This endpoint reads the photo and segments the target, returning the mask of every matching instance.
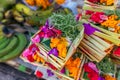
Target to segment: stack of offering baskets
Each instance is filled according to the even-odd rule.
[[[40,27],[40,30],[35,34],[31,37],[31,42],[27,49],[22,53],[21,58],[25,60],[23,61],[26,61],[39,66],[41,65],[46,66],[52,70],[55,73],[60,76],[62,76],[66,79],[71,80],[78,80],[80,75],[81,71],[83,65],[86,60],[86,59],[83,55],[77,56],[77,59],[72,59],[71,57],[73,56],[76,51],[76,50],[84,36],[84,28],[80,22],[78,21],[74,15],[70,14],[65,15],[60,13],[54,13],[46,22],[44,26]],[[59,73],[66,65],[69,66],[68,62],[73,60],[75,62],[76,60],[80,63],[77,65],[76,63],[78,69],[76,70],[77,72],[70,75],[74,78],[70,78],[69,75],[67,76],[63,74]],[[73,67],[69,67],[68,67],[69,69]],[[78,54],[80,54],[79,52]],[[83,60],[85,61],[82,61]]]

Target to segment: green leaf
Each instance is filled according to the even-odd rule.
[[[116,9],[115,14],[116,12],[116,14],[119,18],[120,20],[120,9]]]
[[[110,15],[114,14],[114,11],[110,10],[104,10],[104,12],[106,15]]]

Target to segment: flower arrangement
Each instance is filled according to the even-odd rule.
[[[82,25],[78,22],[72,14],[67,14],[67,15],[59,13],[54,13],[47,21],[45,25],[41,27],[39,31],[31,38],[32,42],[32,43],[36,44],[36,45],[39,49],[40,51],[39,56],[41,56],[45,61],[50,63],[56,67],[58,69],[62,69],[62,68],[71,56],[72,56],[76,49],[83,37],[83,31],[84,33]],[[69,21],[70,20],[72,21]]]
[[[87,10],[101,11],[106,10],[115,10],[117,6],[117,2],[119,1],[115,0],[85,0],[84,9]]]
[[[51,5],[49,4],[51,4],[49,0],[25,0],[26,2],[27,3],[31,6],[40,6],[44,8],[42,9],[45,9]]]
[[[77,52],[71,57],[70,58],[65,65],[63,69],[59,72],[57,71],[56,73],[54,70],[54,72],[59,78],[60,79],[65,80],[63,79],[68,80],[77,80],[82,79],[83,70],[82,72],[83,68],[84,63],[87,61],[87,60],[85,56],[79,52]],[[76,50],[79,51],[79,49]]]
[[[113,67],[115,67],[112,62],[111,62],[109,58],[105,57],[105,59],[104,59],[99,63],[96,64],[92,62],[88,62],[84,64],[83,68],[85,73],[84,72],[84,77],[82,77],[86,80],[118,80],[114,77],[116,76],[112,76],[115,74],[115,68]]]
[[[79,46],[79,47],[81,51],[81,53],[85,54],[89,59],[89,60],[99,62],[107,55],[110,54],[110,53],[113,48],[113,46],[118,44],[118,47],[119,45],[119,41],[118,37],[116,38],[115,39],[116,39],[115,42],[113,37],[114,36],[107,35],[110,34],[114,34],[114,33],[103,29],[96,26],[92,24],[85,20],[81,20],[83,23],[84,28],[85,30],[84,29],[85,36],[83,40],[81,42]],[[117,42],[118,40],[118,43]]]
[[[114,0],[93,0],[95,1],[91,0],[86,0],[92,3],[105,5],[109,6],[114,4]]]

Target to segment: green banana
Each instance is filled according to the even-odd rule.
[[[24,34],[20,33],[17,35],[19,42],[16,48],[10,52],[8,52],[10,53],[6,55],[1,58],[0,57],[0,62],[4,62],[17,57],[21,54],[27,44],[27,39]]]
[[[0,12],[0,20],[4,19],[3,18],[3,14],[4,13]]]
[[[5,40],[0,44],[0,50],[4,49],[9,43],[10,39],[9,38]]]
[[[4,37],[0,31],[0,40],[4,38]]]
[[[17,5],[16,3],[15,9],[20,12],[22,12],[26,15],[31,16],[33,12],[30,8],[23,4],[19,3]]]
[[[23,16],[17,11],[15,9],[13,12],[14,19],[19,22],[23,22],[24,20]]]
[[[0,45],[7,40],[7,37],[3,36],[0,38]]]
[[[2,57],[7,54],[11,51],[16,47],[17,43],[18,42],[16,37],[12,37],[12,40],[11,38],[10,42],[7,47],[1,50],[0,51],[0,57]]]

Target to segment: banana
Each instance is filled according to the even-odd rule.
[[[7,39],[7,37],[3,36],[4,37],[0,38],[0,45],[6,41]]]
[[[14,19],[19,22],[23,22],[24,20],[23,16],[17,11],[15,9],[13,12]]]
[[[19,42],[16,48],[10,52],[6,55],[1,58],[0,57],[0,62],[4,62],[17,57],[21,54],[27,44],[27,39],[24,34],[20,33],[17,35],[17,37],[19,41]]]
[[[4,49],[9,43],[10,39],[9,38],[5,40],[0,44],[0,50]]]
[[[4,15],[6,17],[4,18],[8,18],[7,19],[12,17],[12,13],[13,11],[11,10],[7,10]]]
[[[17,43],[18,42],[16,37],[12,37],[12,40],[11,38],[10,43],[6,46],[7,47],[1,50],[0,51],[0,57],[1,57],[7,54],[11,51],[16,47]]]
[[[0,20],[4,19],[3,18],[3,14],[4,13],[0,12]]]
[[[24,5],[25,4],[18,3],[17,5],[16,3],[15,9],[20,12],[22,12],[26,15],[31,16],[33,12],[30,8]]]
[[[23,22],[24,20],[24,18],[22,17],[15,17],[14,19],[18,22]]]

